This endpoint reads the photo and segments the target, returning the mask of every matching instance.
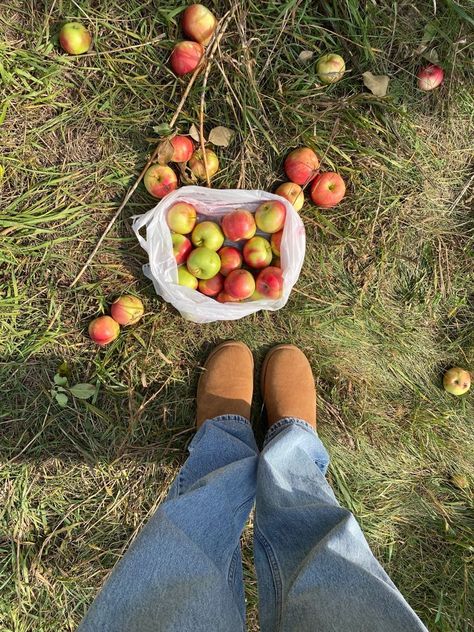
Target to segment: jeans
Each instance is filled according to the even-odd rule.
[[[262,632],[411,632],[427,631],[373,555],[353,515],[339,505],[325,478],[329,457],[317,434],[306,422],[292,418],[282,419],[268,430],[263,450],[259,453],[249,421],[234,415],[225,415],[204,422],[189,446],[189,457],[172,485],[168,496],[116,566],[79,627],[79,632],[235,632],[245,630],[245,607],[240,542],[241,533],[255,501],[254,552],[259,590],[259,617]]]

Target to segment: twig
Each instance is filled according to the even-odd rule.
[[[203,81],[200,103],[199,128],[200,145],[203,157],[207,187],[211,186],[208,168],[207,158],[205,149],[204,126],[204,117],[205,95],[208,77],[209,75],[211,64],[209,61],[206,68],[205,75]]]
[[[175,124],[183,108],[190,91],[199,73],[205,64],[210,62],[214,55],[225,31],[235,10],[235,8],[225,14],[214,34],[212,42],[208,49],[204,54],[200,62],[194,71],[191,77],[175,112],[168,127],[172,128]],[[112,217],[87,260],[79,272],[70,284],[70,288],[74,287],[91,263],[103,242],[143,178],[147,170],[156,159],[159,151],[159,144],[153,152],[131,188],[129,189],[116,212]]]

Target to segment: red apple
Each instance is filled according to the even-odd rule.
[[[213,277],[209,279],[201,279],[198,284],[198,289],[204,294],[208,296],[213,297],[220,293],[223,289],[224,285],[224,277],[219,273]]]
[[[202,150],[199,149],[194,152],[189,162],[189,166],[194,176],[200,180],[206,180],[206,175],[203,154]],[[209,177],[212,177],[219,170],[219,163],[217,155],[211,149],[205,149],[205,152]]]
[[[232,297],[239,300],[243,300],[249,298],[255,290],[255,281],[253,275],[247,270],[238,269],[231,272],[229,274],[225,279],[224,286],[224,291]]]
[[[256,290],[264,297],[270,299],[276,299],[281,296],[283,285],[282,269],[272,266],[270,266],[261,271],[258,275],[256,281]]]
[[[194,150],[194,146],[190,136],[178,135],[173,137],[170,141],[173,147],[174,151],[170,162],[182,163],[187,162],[191,157]]]
[[[283,228],[286,216],[286,208],[283,203],[276,200],[270,200],[260,204],[257,209],[255,215],[256,226],[263,232],[268,233],[274,233],[279,231]]]
[[[169,193],[177,188],[178,182],[175,172],[169,167],[165,165],[154,164],[149,167],[144,176],[144,183],[147,190],[154,198],[163,198]]]
[[[245,261],[248,266],[257,269],[263,268],[269,265],[272,259],[272,251],[269,241],[260,236],[255,236],[244,245],[243,252],[243,256]]]
[[[103,315],[90,322],[88,329],[89,335],[93,342],[101,346],[107,345],[118,337],[120,330],[119,324],[111,317],[107,315]]]
[[[283,231],[283,230],[280,231],[271,235],[271,247],[274,254],[278,257],[280,256],[281,242]]]
[[[225,246],[218,251],[221,261],[221,267],[220,272],[223,276],[227,276],[232,270],[238,269],[242,267],[242,256],[239,250],[233,247],[229,246]]]
[[[216,251],[220,248],[224,242],[224,235],[220,227],[217,223],[210,221],[204,221],[197,224],[192,232],[191,239],[192,243],[197,247],[204,247]]]
[[[129,325],[137,323],[140,320],[144,313],[144,307],[142,301],[137,297],[130,295],[123,295],[114,301],[114,302],[111,306],[111,315],[114,320],[121,325]]]
[[[178,283],[179,285],[187,287],[191,289],[198,289],[198,279],[193,275],[189,272],[185,265],[178,266]]]
[[[170,56],[170,63],[173,71],[178,77],[193,72],[199,64],[202,58],[204,51],[203,47],[199,43],[192,41],[181,41],[176,44]]]
[[[418,86],[421,90],[425,91],[429,91],[439,86],[443,82],[444,76],[444,72],[442,68],[433,64],[431,64],[421,69],[420,69],[417,75],[418,81]]]
[[[171,235],[172,237],[173,252],[177,265],[183,264],[187,259],[193,247],[191,241],[185,236],[181,234],[175,233]]]
[[[238,299],[234,298],[225,292],[223,292],[225,291],[221,292],[217,295],[216,300],[221,303],[232,302],[239,302],[240,299]]]
[[[208,44],[215,30],[217,23],[215,16],[202,4],[194,4],[187,7],[182,16],[182,27],[186,36],[204,45]]]
[[[92,37],[83,24],[79,22],[71,22],[63,25],[59,34],[59,41],[61,46],[64,51],[72,55],[77,55],[82,54],[88,51],[92,41]]]
[[[205,247],[198,247],[189,254],[186,264],[188,271],[194,276],[200,279],[209,279],[216,275],[220,270],[221,263],[219,256],[215,251]]]
[[[172,231],[183,235],[188,234],[193,230],[197,220],[197,212],[194,206],[185,202],[177,202],[172,206],[170,207],[167,213],[167,224]]]
[[[334,172],[326,172],[318,175],[314,180],[311,186],[310,194],[313,202],[318,206],[325,208],[330,208],[335,206],[344,198],[346,188],[344,181],[340,175]]]
[[[337,54],[326,54],[319,59],[316,65],[316,71],[322,83],[328,84],[337,82],[343,77],[345,70],[345,63],[343,58]]]
[[[287,182],[282,184],[276,189],[275,194],[279,195],[283,197],[291,203],[297,212],[300,211],[304,203],[304,195],[303,190],[300,185],[292,182]]]
[[[253,237],[256,231],[256,225],[254,217],[252,213],[246,209],[238,209],[224,216],[221,221],[222,229],[228,240],[236,242],[244,239],[247,240]]]
[[[316,175],[319,169],[319,159],[313,150],[307,147],[303,147],[294,150],[288,155],[285,161],[284,166],[285,171],[289,179],[293,182],[300,185],[304,185],[311,181]]]

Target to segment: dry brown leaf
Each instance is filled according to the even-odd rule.
[[[188,132],[188,134],[191,138],[197,142],[201,142],[200,141],[199,131],[195,124],[192,124]]]
[[[209,142],[217,146],[226,147],[230,144],[232,137],[234,133],[231,129],[221,126],[217,126],[210,131],[209,138]]]
[[[385,75],[374,75],[369,71],[362,74],[364,84],[375,96],[382,97],[386,95],[389,83],[389,77]]]
[[[304,50],[299,54],[298,59],[301,63],[304,63],[312,59],[314,52],[308,50]]]
[[[161,141],[158,147],[157,160],[158,163],[163,165],[168,164],[171,160],[173,156],[174,150],[173,146],[169,139],[165,139]]]

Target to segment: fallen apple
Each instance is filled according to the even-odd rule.
[[[344,197],[346,188],[344,181],[340,175],[334,172],[326,172],[320,174],[316,177],[311,185],[310,194],[312,201],[318,206],[325,208],[330,208],[336,206]]]
[[[431,64],[419,70],[417,74],[418,84],[419,89],[425,91],[429,91],[434,89],[440,85],[443,81],[444,77],[444,72],[442,68],[433,64]]]
[[[257,209],[255,215],[255,221],[257,226],[262,232],[269,233],[275,233],[279,231],[283,228],[286,216],[286,208],[284,204],[277,200],[269,200],[260,204]]]
[[[170,141],[174,150],[172,155],[171,162],[182,163],[189,161],[191,157],[194,150],[194,146],[192,141],[189,136],[177,135],[170,139]]]
[[[190,240],[185,236],[175,232],[172,236],[173,253],[178,266],[186,262],[187,258],[192,250],[192,244]]]
[[[277,299],[281,296],[283,287],[283,278],[281,269],[273,266],[271,266],[261,270],[256,279],[256,290],[264,297],[270,299]]]
[[[198,247],[189,254],[186,264],[188,271],[194,276],[200,279],[209,279],[217,274],[220,270],[221,262],[219,256],[215,251],[205,247]]]
[[[206,174],[203,155],[203,151],[199,149],[194,152],[189,162],[189,166],[194,176],[200,180],[206,180]],[[209,177],[215,176],[219,168],[219,161],[217,156],[211,149],[205,149],[205,152],[208,169],[208,173]]]
[[[471,383],[471,376],[469,372],[459,367],[453,367],[444,374],[443,383],[445,390],[451,394],[458,396],[465,394],[470,389]]]
[[[246,263],[249,267],[256,269],[260,269],[270,265],[272,258],[272,251],[270,243],[264,238],[260,236],[256,236],[245,243],[243,250],[243,256]]]
[[[173,232],[185,235],[191,233],[197,221],[197,212],[194,206],[185,202],[178,202],[169,208],[167,215],[167,223],[169,227]]]
[[[224,285],[224,277],[219,273],[213,277],[209,279],[203,279],[199,280],[198,285],[199,291],[207,296],[213,297],[220,293],[223,289]]]
[[[314,151],[307,147],[303,147],[294,150],[286,157],[284,164],[284,169],[290,181],[300,185],[305,185],[311,181],[318,173],[320,163],[318,158]]]
[[[231,271],[225,279],[224,286],[224,291],[231,297],[239,300],[243,300],[249,298],[255,290],[255,280],[253,276],[249,271],[241,269]]]
[[[93,342],[101,346],[105,346],[117,338],[120,332],[120,326],[111,316],[103,315],[91,321],[88,328],[89,335]]]
[[[246,209],[236,209],[222,218],[221,223],[222,229],[226,237],[231,241],[237,242],[241,240],[247,240],[253,237],[256,231],[256,225],[254,217],[252,213]]]
[[[316,71],[321,82],[327,84],[335,83],[341,79],[345,72],[345,63],[343,58],[337,54],[330,53],[321,57],[316,64]]]
[[[224,242],[224,235],[220,227],[217,223],[210,221],[204,221],[197,224],[192,232],[191,239],[192,243],[197,247],[204,247],[216,251],[220,248]]]
[[[194,4],[187,7],[182,16],[182,27],[186,36],[204,45],[208,44],[215,30],[217,23],[215,16],[203,4]]]
[[[283,230],[279,231],[279,232],[272,234],[270,244],[271,242],[271,248],[275,256],[280,257],[281,242],[283,231]]]
[[[179,285],[187,287],[191,289],[198,289],[198,279],[193,275],[189,272],[185,265],[178,266],[178,283]]]
[[[111,315],[114,320],[121,325],[131,325],[136,323],[140,320],[144,313],[144,307],[142,302],[139,298],[132,295],[123,295],[114,301],[111,306]]]
[[[144,176],[144,184],[148,192],[155,198],[163,198],[169,193],[177,188],[178,182],[175,172],[169,167],[165,165],[154,164],[149,167]]]
[[[303,206],[304,202],[304,195],[303,190],[300,185],[293,182],[287,182],[282,184],[276,189],[275,194],[279,195],[283,197],[292,204],[296,211],[299,212]]]
[[[192,72],[195,70],[201,61],[204,51],[203,47],[198,42],[190,41],[181,41],[176,44],[173,49],[170,58],[171,67],[174,73],[178,76],[182,76]]]
[[[221,267],[220,272],[223,276],[227,276],[232,270],[238,269],[242,267],[242,256],[239,250],[231,246],[225,246],[218,251],[221,261]]]
[[[63,50],[69,54],[74,55],[79,55],[88,51],[92,41],[92,37],[84,25],[79,22],[71,22],[63,25],[59,34],[59,41]]]

